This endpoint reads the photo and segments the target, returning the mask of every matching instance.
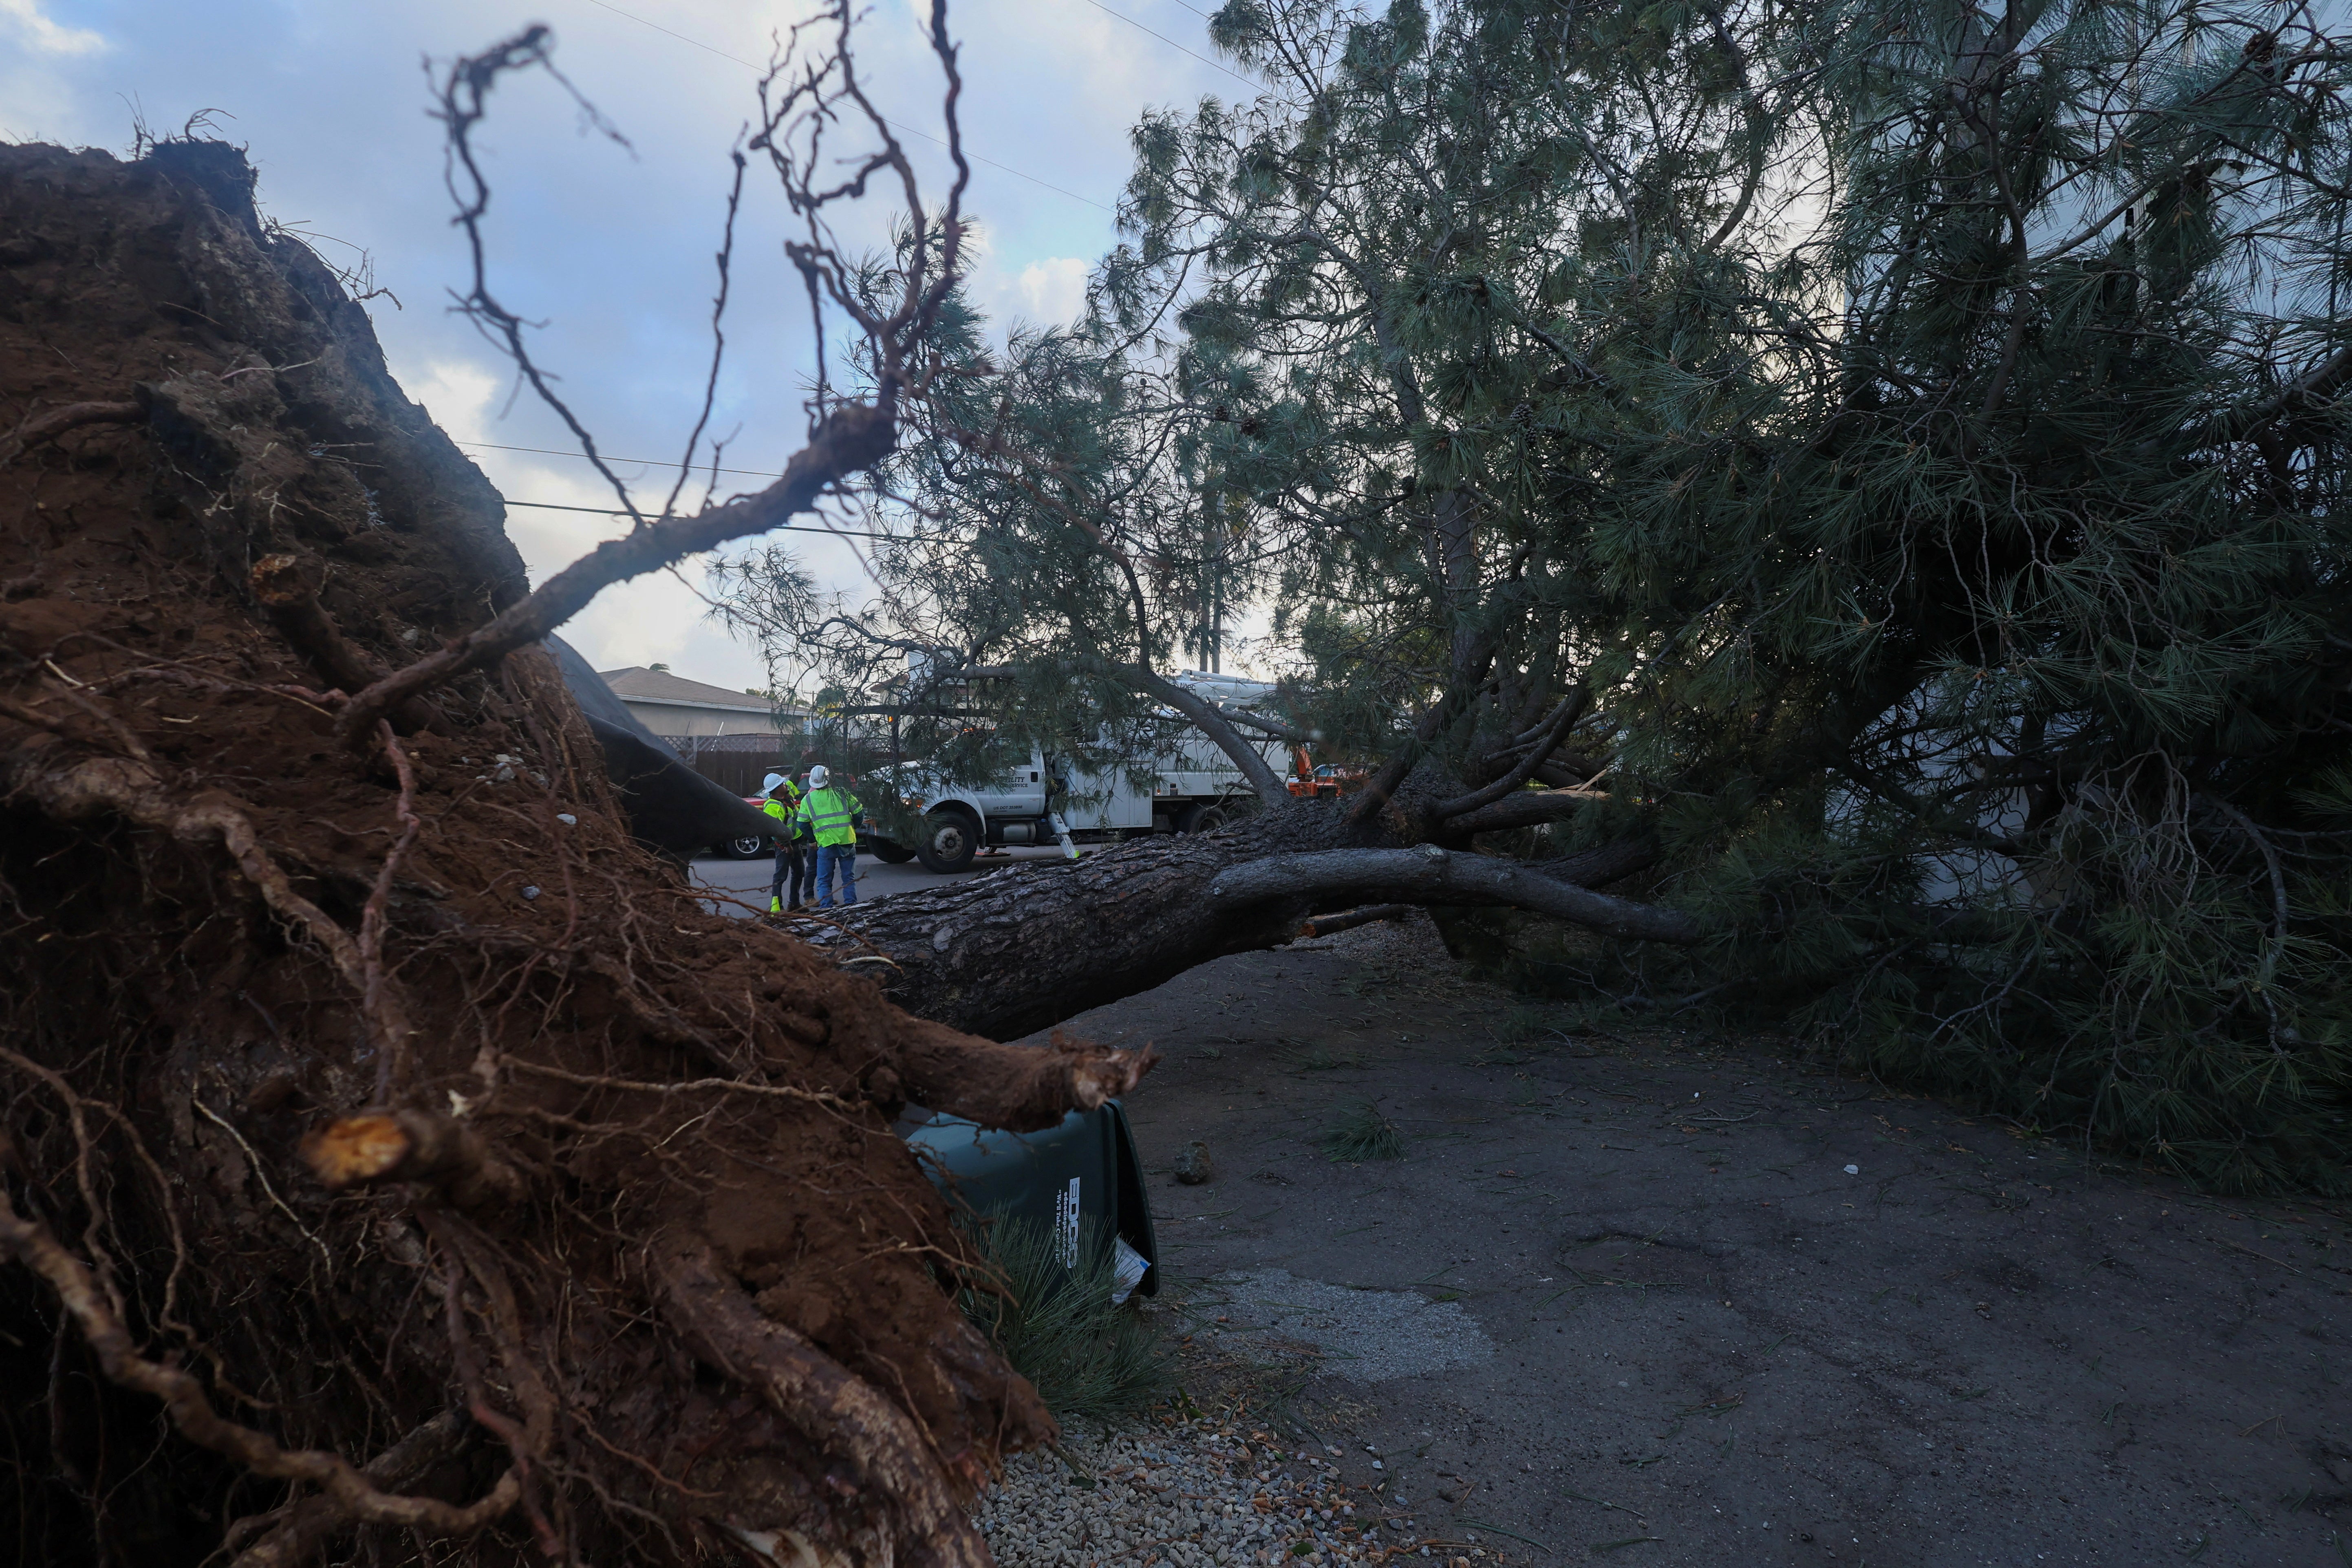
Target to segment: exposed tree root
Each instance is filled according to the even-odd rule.
[[[29,449],[78,428],[99,424],[130,424],[145,417],[145,405],[134,400],[75,402],[26,418],[5,436],[0,436],[0,467],[5,467]]]
[[[512,1509],[520,1498],[519,1477],[509,1468],[486,1496],[466,1506],[454,1506],[433,1499],[383,1492],[358,1468],[335,1453],[283,1448],[264,1434],[219,1416],[196,1377],[182,1370],[143,1358],[89,1268],[59,1244],[44,1225],[20,1215],[4,1194],[0,1195],[0,1247],[49,1283],[110,1381],[159,1399],[180,1434],[262,1476],[320,1487],[343,1520],[394,1525],[435,1536],[464,1536],[477,1532]]]
[[[672,1234],[652,1243],[650,1263],[671,1320],[705,1361],[737,1382],[758,1389],[778,1412],[825,1451],[845,1456],[851,1468],[845,1477],[827,1476],[828,1484],[849,1497],[870,1486],[892,1500],[908,1560],[944,1568],[984,1568],[993,1561],[958,1502],[959,1489],[967,1492],[985,1477],[984,1461],[971,1453],[943,1459],[903,1412],[871,1386],[851,1376],[797,1334],[759,1313],[749,1295],[724,1277],[707,1240]],[[962,1468],[961,1489],[949,1481],[950,1466]]]
[[[368,1017],[384,1061],[398,1061],[413,1031],[398,994],[373,979],[360,941],[299,892],[261,843],[253,823],[235,801],[218,794],[181,805],[173,803],[162,778],[146,763],[131,758],[69,756],[47,766],[49,749],[37,743],[21,747],[0,761],[0,797],[26,799],[60,822],[83,823],[108,812],[192,845],[215,840],[226,850],[244,877],[278,913],[317,942],[356,993],[375,994]]]
[[[232,1560],[231,1568],[294,1568],[311,1560],[337,1533],[352,1525],[354,1517],[331,1496],[319,1496],[293,1504],[280,1519],[252,1521],[266,1532]],[[361,1474],[373,1486],[395,1489],[414,1484],[431,1468],[457,1452],[467,1434],[465,1419],[456,1411],[446,1411],[429,1420],[362,1468]],[[229,1544],[234,1550],[237,1537],[232,1536]]]

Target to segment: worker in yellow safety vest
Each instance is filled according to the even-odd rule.
[[[864,821],[862,803],[847,788],[833,786],[828,770],[821,764],[809,769],[809,786],[796,811],[794,822],[806,825],[816,845],[814,887],[817,909],[832,908],[831,894],[835,872],[839,873],[842,906],[856,903],[856,863],[857,830]]]
[[[776,853],[771,889],[770,913],[780,913],[803,908],[805,889],[814,879],[808,834],[795,820],[803,792],[785,774],[772,772],[763,779],[761,810],[779,823],[775,831]],[[789,877],[789,899],[785,896]]]

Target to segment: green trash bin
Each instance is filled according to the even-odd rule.
[[[1142,1170],[1122,1108],[1114,1100],[1092,1111],[1071,1111],[1057,1126],[1027,1134],[988,1130],[963,1119],[911,1108],[898,1128],[950,1201],[977,1215],[999,1214],[1038,1223],[1062,1242],[1065,1266],[1076,1267],[1080,1237],[1091,1230],[1114,1236],[1123,1290],[1140,1296],[1156,1295],[1158,1283],[1156,1237]]]

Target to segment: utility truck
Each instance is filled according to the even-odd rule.
[[[1152,834],[1210,832],[1224,825],[1241,804],[1255,798],[1238,765],[1213,742],[1171,710],[1162,710],[1156,737],[1131,750],[1099,742],[1050,757],[1034,749],[1026,760],[978,784],[952,783],[918,763],[877,770],[867,783],[870,794],[896,793],[903,813],[920,814],[913,844],[877,838],[867,847],[886,861],[913,856],[936,873],[964,870],[984,847],[1059,844],[1074,857],[1079,846]],[[1213,702],[1245,705],[1272,694],[1272,684],[1186,670],[1175,681]],[[1277,773],[1286,761],[1283,742],[1266,740],[1258,749]]]

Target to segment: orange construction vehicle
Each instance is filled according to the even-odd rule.
[[[1296,773],[1286,781],[1288,793],[1301,798],[1335,798],[1360,785],[1367,775],[1365,769],[1333,763],[1315,764],[1307,745],[1297,745],[1294,749]]]

